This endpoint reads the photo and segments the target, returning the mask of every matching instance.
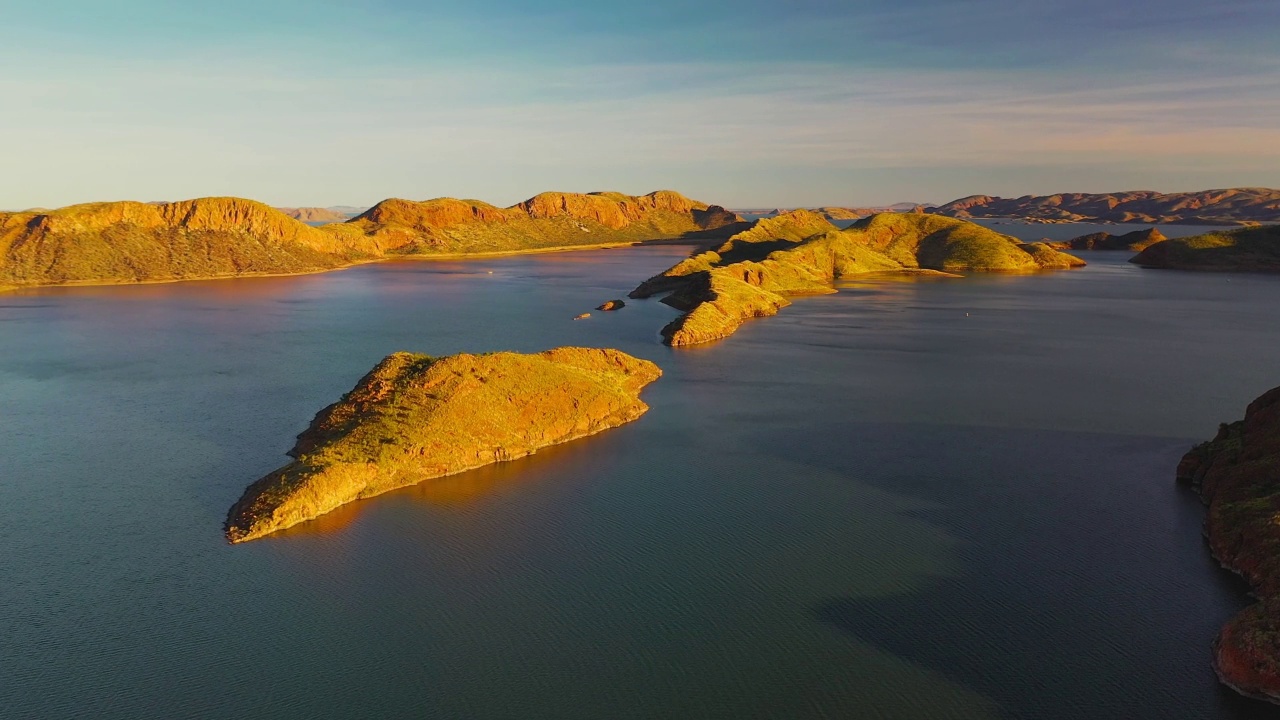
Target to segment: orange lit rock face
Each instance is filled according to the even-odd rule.
[[[590,435],[633,421],[649,409],[639,398],[640,391],[662,374],[656,365],[615,350],[565,347],[531,355],[511,353],[462,354],[439,359],[405,353],[390,354],[339,401],[320,411],[289,454],[297,459],[252,484],[229,512],[225,527],[226,537],[233,543],[255,539],[330,512],[344,504],[426,480],[532,454],[540,449]]]
[[[1192,449],[1179,463],[1177,478],[1197,489],[1208,506],[1205,533],[1211,552],[1223,566],[1244,576],[1260,600],[1228,621],[1214,645],[1214,666],[1223,682],[1242,693],[1280,703],[1280,387],[1266,393],[1250,404],[1242,421],[1223,425],[1215,438]]]
[[[611,229],[622,229],[653,211],[659,210],[677,213],[690,213],[695,209],[704,210],[707,206],[670,191],[659,191],[646,196],[634,197],[615,193],[579,194],[550,192],[540,194],[516,206],[532,218],[567,217],[594,221]]]

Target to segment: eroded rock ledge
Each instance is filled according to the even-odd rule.
[[[1212,554],[1226,568],[1242,575],[1260,600],[1229,620],[1213,645],[1214,666],[1223,683],[1244,694],[1280,704],[1280,388],[1274,388],[1250,404],[1242,421],[1222,425],[1215,438],[1188,451],[1178,466],[1177,478],[1197,489],[1208,508],[1204,531]]]
[[[230,510],[224,529],[231,543],[252,540],[317,517],[350,502],[430,479],[532,454],[539,449],[589,435],[633,421],[649,409],[639,398],[640,390],[662,375],[657,365],[615,350],[566,347],[530,355],[505,352],[481,355],[462,354],[441,358],[401,352],[386,357],[340,400],[320,411],[289,453],[296,460],[253,483]]]

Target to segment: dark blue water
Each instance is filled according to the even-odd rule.
[[[1280,277],[1141,271],[1113,253],[1093,253],[1089,269],[1053,275],[846,283],[838,295],[808,298],[718,344],[676,352],[658,345],[657,331],[675,311],[650,301],[574,323],[572,316],[625,292],[687,251],[670,246],[506,258],[470,263],[391,263],[305,277],[46,291],[0,298],[0,717],[15,718],[263,717],[618,718],[1248,718],[1265,709],[1219,688],[1207,663],[1216,628],[1246,601],[1238,584],[1212,565],[1199,535],[1202,507],[1171,480],[1179,455],[1280,380]],[[282,463],[296,433],[388,351],[539,350],[558,344],[610,345],[659,362],[667,374],[644,395],[653,410],[634,424],[524,459],[381,496],[266,540],[230,547],[220,537],[223,515],[247,484]]]

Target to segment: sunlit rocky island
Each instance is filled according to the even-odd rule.
[[[638,398],[641,390],[662,374],[656,365],[615,350],[563,347],[532,355],[507,352],[437,358],[402,352],[387,356],[337,402],[320,411],[289,453],[296,460],[253,483],[229,512],[225,526],[226,538],[234,543],[252,540],[323,515],[343,505],[409,485],[532,454],[539,449],[589,436],[638,419],[649,407]]]
[[[354,215],[324,208],[275,208],[242,198],[211,198],[165,203],[111,202],[0,214],[0,290],[20,292],[47,286],[104,285],[315,273],[393,259],[465,259],[654,243],[687,245],[688,256],[629,291],[632,300],[657,299],[679,312],[656,335],[673,348],[704,344],[730,337],[749,319],[772,316],[801,297],[836,293],[843,281],[892,277],[949,282],[977,274],[1031,275],[1073,271],[1087,264],[1077,253],[1122,252],[1143,268],[1201,271],[1280,272],[1280,225],[1266,224],[1170,238],[1155,226],[1121,233],[1093,232],[1065,240],[1024,241],[974,221],[1018,211],[1026,221],[1047,223],[1102,219],[1221,224],[1270,222],[1271,192],[1248,188],[1171,199],[1144,195],[1026,197],[1014,203],[980,195],[936,207],[913,206],[895,211],[835,207],[771,211],[756,219],[667,190],[641,195],[547,192],[506,208],[470,199],[386,200]],[[342,507],[389,491],[525,456],[632,422],[648,410],[639,393],[663,374],[657,364],[614,349],[562,347],[540,353],[484,352],[437,357],[401,352],[387,356],[338,401],[320,411],[289,453],[294,460],[249,485],[227,514],[223,532],[231,544],[255,540],[313,520]],[[1205,531],[1215,558],[1250,581],[1260,600],[1227,623],[1213,649],[1214,665],[1224,683],[1246,695],[1280,701],[1280,655],[1275,523],[1277,390],[1252,404],[1244,421],[1224,426],[1218,437],[1186,454],[1177,476],[1196,487],[1210,507]],[[610,315],[629,306],[620,297],[593,306]],[[1082,215],[1100,203],[1129,209]],[[1168,215],[1193,206],[1211,215]],[[573,319],[591,320],[584,306]]]

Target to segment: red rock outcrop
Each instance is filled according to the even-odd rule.
[[[1275,388],[1249,404],[1243,420],[1222,426],[1215,438],[1188,451],[1177,468],[1177,478],[1197,489],[1208,508],[1204,531],[1212,555],[1226,568],[1242,575],[1260,600],[1228,621],[1213,646],[1214,666],[1223,683],[1244,694],[1280,703],[1280,388]]]

